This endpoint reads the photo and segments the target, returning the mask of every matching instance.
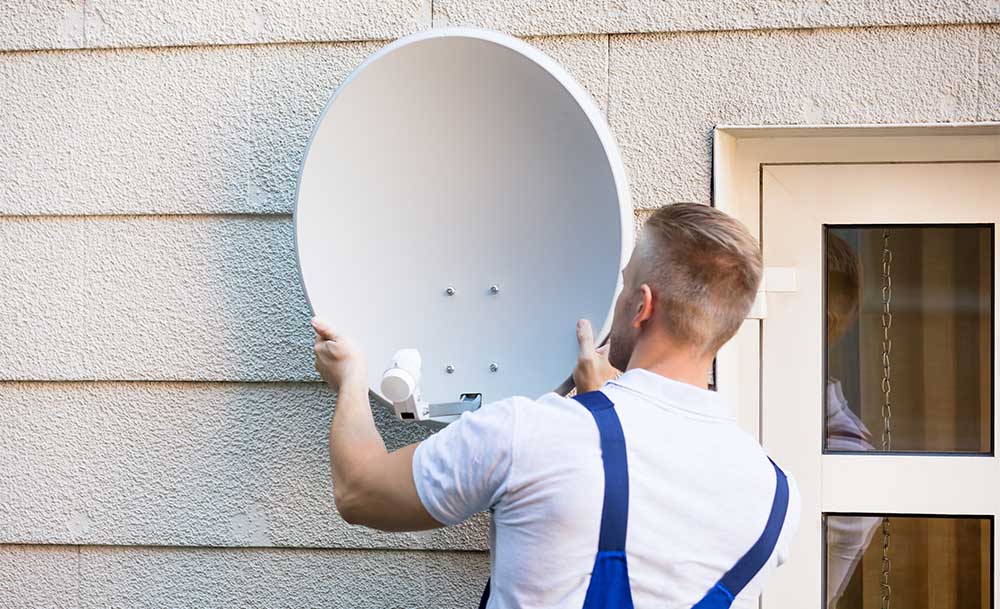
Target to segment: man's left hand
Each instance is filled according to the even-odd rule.
[[[367,388],[367,371],[364,355],[357,344],[350,338],[336,334],[330,325],[320,317],[314,317],[311,323],[317,334],[314,347],[316,359],[315,367],[322,377],[334,391],[338,391],[345,383],[359,382]]]
[[[620,375],[620,371],[613,367],[608,360],[609,343],[601,347],[595,347],[595,341],[593,331],[589,321],[581,318],[577,325],[577,334],[579,345],[579,352],[577,364],[573,371],[573,380],[579,394],[599,389],[605,382],[613,379]]]

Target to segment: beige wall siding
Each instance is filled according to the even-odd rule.
[[[990,1],[939,0],[932,2],[924,0],[902,0],[891,2],[876,0],[760,0],[737,2],[722,0],[435,0],[433,4],[434,25],[463,25],[470,24],[502,30],[517,34],[626,33],[749,30],[942,24],[991,23],[1000,20],[1000,6]]]
[[[336,513],[332,498],[326,433],[331,417],[331,393],[319,383],[24,382],[0,384],[3,488],[0,497],[0,539],[25,543],[184,546],[246,546],[444,549],[486,549],[482,521],[435,531],[389,534],[346,525]],[[396,421],[386,409],[377,408],[377,421],[390,449],[424,439],[422,428]]]
[[[625,35],[611,37],[611,85],[610,120],[627,163],[637,207],[652,207],[683,200],[709,202],[712,128],[719,124],[787,124],[944,122],[986,120],[1000,117],[997,107],[980,116],[979,92],[999,77],[979,74],[977,57],[985,33],[980,26],[949,26],[858,29],[802,30]]]
[[[431,26],[471,25],[496,29],[519,35],[547,35],[738,30],[992,23],[1000,21],[1000,6],[990,0],[904,0],[893,2],[877,0],[766,0],[736,3],[719,0],[476,0],[349,0],[331,3],[290,0],[256,6],[235,2],[164,0],[14,0],[4,8],[9,18],[0,21],[0,49],[105,48],[243,44],[278,42],[386,40]]]
[[[427,552],[327,549],[237,548],[213,548],[17,545],[0,547],[1,607],[15,607],[83,609],[105,609],[109,607],[147,607],[188,609],[192,607],[321,607],[335,609],[356,609],[360,607],[476,607],[481,589],[468,583],[481,580],[488,563],[485,554],[477,552]]]
[[[659,205],[685,200],[710,201],[710,131],[715,124],[1000,121],[1000,2],[757,2],[733,11],[730,3],[417,0],[354,0],[328,4],[293,0],[257,9],[226,1],[16,0],[0,9],[0,253],[0,607],[210,606],[473,607],[487,573],[485,518],[457,528],[417,534],[384,534],[346,525],[333,508],[326,440],[333,399],[312,370],[309,313],[295,269],[291,215],[298,166],[315,119],[339,82],[385,40],[434,25],[481,24],[524,36],[569,68],[608,115],[625,157],[641,222]],[[378,422],[392,447],[421,439],[423,433],[378,411]]]
[[[259,4],[231,1],[197,0],[12,0],[4,5],[5,18],[0,21],[0,48],[8,50],[66,48],[97,48],[220,45],[277,42],[383,40],[401,36],[431,26],[431,0],[341,0],[337,2],[315,2],[308,0],[289,0]]]
[[[0,335],[5,336],[0,355],[0,374],[6,380],[192,380],[237,381],[315,380],[308,324],[309,312],[299,281],[294,259],[290,216],[36,216],[0,218],[0,241],[5,245],[4,264],[0,269],[0,305],[6,313],[0,317]]]
[[[82,547],[80,554],[79,609],[103,609],[109,607],[158,607],[184,609],[194,607],[316,607],[340,609],[414,607],[429,608],[446,607],[467,608],[476,606],[489,565],[483,553],[304,549],[215,549]]]
[[[977,111],[977,120],[1000,121],[1000,25],[984,26],[978,50],[979,60],[979,72],[978,77],[980,89]],[[1000,8],[1000,1],[996,3]]]
[[[0,174],[11,177],[0,182],[0,214],[103,214],[292,213],[299,162],[315,122],[330,95],[355,66],[381,46],[374,42],[175,48],[90,50],[72,52],[0,53],[0,104],[9,118],[3,123],[5,151],[0,157]],[[607,96],[607,39],[604,35],[530,39],[568,68],[602,105]]]

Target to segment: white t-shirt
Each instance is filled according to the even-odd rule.
[[[418,446],[413,459],[414,480],[421,501],[431,515],[442,524],[456,524],[485,509],[492,510],[490,537],[492,589],[489,609],[544,608],[581,608],[597,551],[604,484],[598,431],[591,413],[575,401],[550,392],[537,400],[515,396],[467,414]],[[601,389],[615,404],[626,441],[630,492],[626,551],[632,596],[636,608],[691,608],[740,558],[762,533],[772,504],[776,482],[775,471],[757,442],[738,428],[729,407],[719,394],[666,378],[642,369],[632,369]],[[776,551],[767,564],[736,599],[735,608],[752,608],[765,580],[787,556],[790,540],[798,524],[800,505],[797,487],[789,474],[789,508]]]
[[[826,554],[827,606],[832,609],[836,606],[882,519],[868,516],[840,516],[829,517],[826,522]],[[871,433],[860,419],[850,409],[839,380],[829,379],[827,385],[826,416],[827,449],[835,451],[869,452],[875,450],[871,442]]]

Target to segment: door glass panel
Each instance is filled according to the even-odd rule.
[[[993,225],[938,225],[828,226],[824,228],[825,252],[825,422],[824,445],[825,452],[853,452],[992,453],[993,261]]]
[[[991,549],[992,545],[992,519],[988,517],[891,516],[826,514],[824,518],[825,540],[826,609],[878,609],[885,606],[910,609],[987,609],[991,607],[992,589]]]

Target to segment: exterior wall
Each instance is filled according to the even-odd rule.
[[[710,131],[715,124],[956,122],[1000,120],[1000,1],[760,1],[733,9],[731,3],[642,0],[483,0],[286,2],[250,9],[238,2],[16,0],[0,10],[0,252],[0,607],[208,606],[473,607],[487,573],[484,521],[425,534],[384,534],[347,526],[333,508],[326,444],[332,399],[312,370],[309,315],[295,269],[290,218],[297,166],[313,122],[326,99],[352,67],[386,40],[433,25],[478,24],[522,35],[566,65],[607,112],[628,166],[640,220],[658,205],[687,200],[710,202]],[[392,447],[418,440],[421,432],[380,413],[379,423]]]

